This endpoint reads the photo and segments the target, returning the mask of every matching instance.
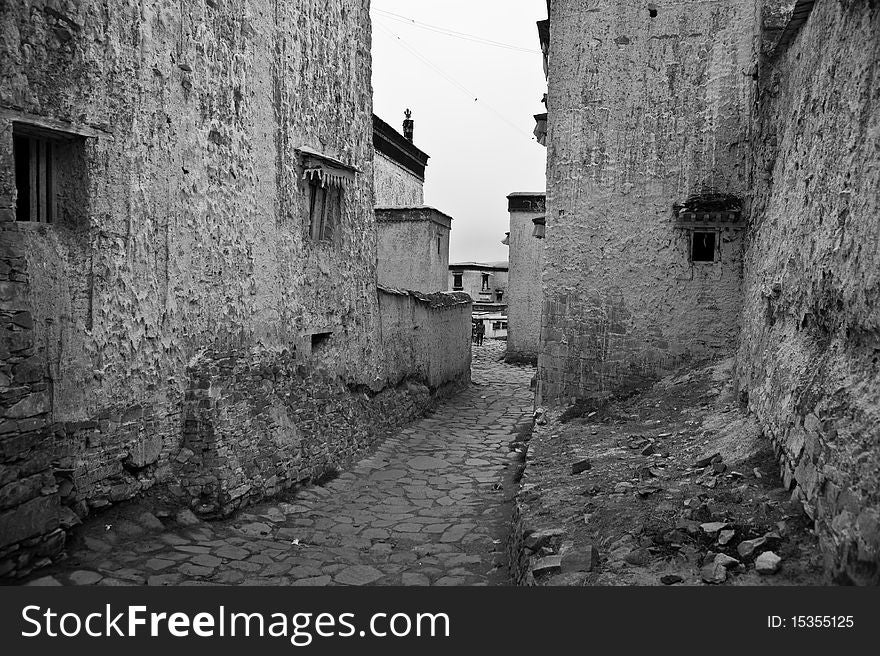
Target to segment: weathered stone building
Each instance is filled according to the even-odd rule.
[[[880,584],[880,280],[880,3],[829,0],[764,3],[758,74],[760,97],[751,138],[753,190],[750,233],[745,259],[744,303],[736,371],[743,398],[780,450],[785,483],[795,488],[816,525],[833,575],[840,581]]]
[[[375,207],[418,207],[424,204],[424,184],[429,156],[413,144],[414,122],[409,116],[405,121],[409,137],[401,134],[390,125],[377,116],[373,114],[374,173]]]
[[[544,286],[538,402],[549,403],[595,398],[638,386],[687,361],[737,353],[736,376],[743,402],[757,417],[777,449],[784,478],[816,523],[831,574],[840,582],[880,582],[880,374],[876,365],[880,339],[878,179],[880,155],[876,84],[880,59],[880,6],[875,2],[840,0],[754,0],[674,2],[559,0],[548,3],[550,20],[540,32],[548,58],[547,199]]]
[[[542,351],[539,367],[539,398],[545,403],[589,396],[601,398],[614,389],[638,386],[691,359],[729,352],[735,339],[741,302],[743,202],[747,188],[747,152],[754,82],[748,72],[752,62],[754,0],[680,2],[652,10],[641,0],[601,3],[590,0],[551,2],[549,39],[547,196]]]
[[[515,192],[508,196],[508,209],[510,216],[510,230],[507,240],[509,251],[508,291],[506,295],[508,327],[506,353],[507,361],[535,363],[539,350],[539,343],[542,301],[543,242],[545,225],[545,193]]]
[[[469,351],[447,372],[395,357],[401,346],[382,342],[383,322],[392,323],[401,306],[419,302],[427,313],[459,313],[465,345],[470,303],[464,296],[391,300],[380,307],[376,276],[369,1],[361,0],[274,2],[139,3],[113,0],[103,3],[5,2],[0,9],[0,261],[0,575],[22,575],[52,558],[63,547],[65,528],[90,511],[126,499],[160,484],[198,512],[216,516],[342,465],[370,444],[382,429],[412,416],[427,405],[432,385],[467,376]],[[408,331],[395,339],[415,344]]]
[[[450,234],[453,218],[432,207],[420,206],[416,207],[377,207],[375,211],[379,237],[378,275],[380,283],[390,287],[428,292],[446,291],[447,285]]]
[[[394,288],[433,292],[446,291],[452,218],[437,209],[423,205],[424,199],[423,187],[428,156],[413,144],[414,123],[407,109],[403,136],[375,115],[373,138],[375,150],[374,182],[376,193],[376,217],[378,229],[378,272],[380,284]]]
[[[504,310],[506,306],[505,294],[508,288],[508,261],[499,262],[460,262],[448,264],[448,288],[454,291],[463,291],[474,299],[475,309],[494,310]]]

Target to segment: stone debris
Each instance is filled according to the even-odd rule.
[[[576,475],[588,470],[590,470],[592,466],[590,458],[586,458],[576,462],[572,464],[571,469],[571,474]]]
[[[710,584],[719,584],[724,583],[727,579],[727,568],[722,564],[713,562],[706,565],[701,568],[701,578],[703,582]]]
[[[575,551],[570,551],[562,556],[561,565],[562,573],[591,572],[599,565],[599,554],[597,549],[592,544]]]
[[[732,557],[722,553],[720,553],[715,555],[713,562],[715,564],[719,564],[723,566],[727,569],[731,569],[740,565],[740,561]]]
[[[624,556],[624,561],[632,565],[639,566],[646,566],[651,562],[652,558],[650,551],[645,548],[640,548],[631,551]]]
[[[762,537],[740,542],[737,548],[738,554],[743,558],[747,559],[753,556],[756,550],[766,544],[767,540],[765,537]]]
[[[534,576],[538,576],[555,573],[561,570],[562,564],[562,557],[557,555],[542,557],[532,566],[532,573]]]
[[[726,530],[720,530],[718,538],[718,545],[724,546],[730,543],[734,538],[736,534],[736,530],[728,529]]]
[[[720,453],[715,453],[712,455],[701,458],[693,463],[692,467],[696,469],[702,469],[708,466],[714,462],[718,459],[719,463],[722,457]]]
[[[718,533],[722,530],[727,528],[729,524],[725,522],[707,522],[700,524],[700,527],[706,534],[711,535]]]
[[[778,555],[771,551],[766,551],[756,558],[755,563],[756,570],[759,574],[768,575],[774,574],[779,571],[782,560]]]
[[[561,536],[565,534],[567,530],[560,528],[552,528],[535,531],[529,535],[524,539],[523,546],[532,551],[536,551],[547,545],[552,538]]]

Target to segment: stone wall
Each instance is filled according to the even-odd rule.
[[[434,393],[421,379],[421,371],[393,372],[396,379],[390,386],[379,380],[372,388],[352,386],[327,369],[303,362],[294,351],[272,352],[257,350],[250,352],[206,352],[188,368],[189,382],[184,409],[183,447],[174,459],[176,483],[168,487],[203,516],[225,516],[242,507],[295,485],[347,467],[387,432],[423,414],[434,401]]]
[[[534,236],[535,225],[532,219],[545,217],[545,194],[513,194],[508,197],[510,217],[508,288],[503,300],[507,303],[508,330],[507,334],[506,357],[507,361],[535,363],[538,355],[542,304],[543,239]]]
[[[34,567],[45,564],[63,548],[64,532],[59,526],[60,494],[53,461],[55,454],[49,403],[49,382],[44,363],[37,357],[33,318],[27,302],[28,274],[25,241],[18,232],[0,231],[0,328],[2,335],[0,342],[0,461],[0,578],[16,572],[28,572]]]
[[[408,380],[425,384],[434,392],[469,381],[471,357],[471,298],[464,293],[440,293],[428,294],[384,288],[380,288],[379,302],[384,358],[384,384],[394,386]]]
[[[420,206],[416,207],[376,207],[378,239],[378,280],[381,285],[430,293],[446,290],[449,258],[449,246],[452,218],[434,208]]]
[[[754,83],[752,76],[754,1],[657,3],[655,18],[642,0],[601,3],[590,0],[551,3],[548,109],[548,145],[544,296],[538,378],[538,403],[564,403],[576,398],[605,396],[616,390],[641,386],[686,361],[720,355],[734,350],[741,304],[742,230],[718,227],[718,258],[714,264],[692,263],[689,256],[690,230],[677,222],[677,208],[691,200],[724,196],[746,204],[750,114]]]
[[[374,162],[375,203],[377,207],[384,207],[405,206],[409,207],[420,206],[424,203],[423,180],[382,153],[376,152]]]
[[[738,359],[738,376],[743,395],[777,446],[785,482],[796,490],[810,516],[814,517],[830,570],[838,581],[877,584],[880,580],[880,347],[880,122],[877,63],[880,59],[880,7],[876,2],[818,0],[803,27],[783,32],[783,44],[770,52],[760,69],[761,102],[755,139],[755,204],[746,264],[745,301]],[[777,42],[777,29],[764,37]]]
[[[253,367],[268,367],[273,356],[286,377],[295,375],[282,353],[290,350],[346,387],[371,386],[381,379],[373,202],[370,24],[367,0],[175,3],[163,2],[50,3],[27,0],[0,5],[0,193],[3,347],[2,356],[2,487],[0,568],[21,575],[56,544],[59,504],[83,513],[129,497],[175,476],[194,379],[202,380],[220,353],[239,364],[209,377],[221,392],[213,411],[225,417],[214,425],[222,433],[226,414],[239,412],[240,400],[228,394],[228,381],[254,381]],[[51,225],[15,221],[16,187],[13,162],[13,124],[47,129],[58,138],[58,219]],[[297,150],[301,145],[327,154],[361,171],[345,188],[341,222],[332,242],[312,242],[308,236],[308,200]],[[327,436],[328,450],[300,471],[312,471],[351,451],[354,435]],[[32,561],[16,560],[13,543],[32,547]],[[303,347],[315,339],[324,345],[318,352]]]

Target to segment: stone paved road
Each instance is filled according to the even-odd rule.
[[[529,384],[533,369],[502,364],[503,342],[489,342],[475,349],[471,387],[440,405],[433,414],[403,429],[350,471],[324,486],[307,488],[285,502],[266,502],[223,522],[205,523],[186,512],[164,522],[147,512],[110,524],[90,522],[65,566],[34,580],[30,584],[171,585],[205,583],[263,585],[488,585],[506,584],[509,580],[502,547],[510,526],[501,488],[514,428],[531,419],[532,405]]]

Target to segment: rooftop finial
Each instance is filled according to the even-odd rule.
[[[408,107],[405,111],[405,119],[403,123],[403,133],[406,139],[413,141],[414,127],[414,122],[411,117],[412,113]]]

